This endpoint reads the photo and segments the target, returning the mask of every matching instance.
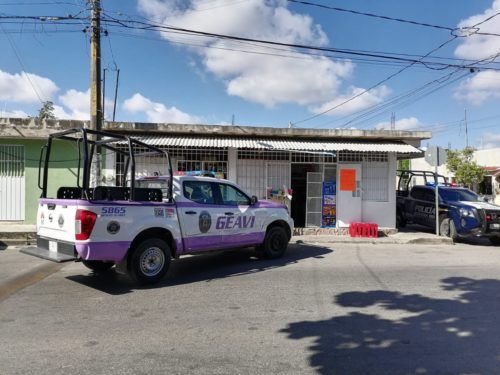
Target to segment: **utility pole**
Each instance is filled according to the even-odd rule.
[[[90,129],[95,130],[102,130],[102,123],[103,119],[102,112],[101,87],[101,65],[100,24],[101,11],[100,0],[89,0],[92,10],[91,17],[92,21],[91,34],[91,81],[90,85],[91,89],[90,108]]]
[[[113,123],[115,121],[116,107],[118,91],[119,81],[120,73],[120,69],[117,69],[116,74],[116,79],[115,88],[114,99],[113,112],[112,119]]]
[[[468,132],[467,115],[467,110],[465,107],[464,112],[464,118],[465,130],[466,144],[466,148],[470,147],[469,146]]]

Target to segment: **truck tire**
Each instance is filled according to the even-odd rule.
[[[490,242],[492,245],[499,246],[500,244],[500,236],[492,236],[494,237],[489,237]]]
[[[171,253],[169,245],[164,240],[157,238],[150,238],[138,243],[132,250],[133,252],[130,257],[129,268],[129,276],[136,282],[143,285],[148,284],[153,284],[158,282],[164,277],[168,270],[171,262]]]
[[[283,256],[287,248],[288,244],[288,237],[286,232],[284,228],[276,226],[268,230],[265,237],[263,244],[257,249],[258,253],[262,254],[264,258],[273,259],[279,258]]]
[[[406,225],[407,224],[406,221],[401,213],[397,213],[396,216],[396,227],[399,228],[404,228]]]
[[[446,218],[441,221],[440,226],[440,234],[441,236],[445,236],[451,238],[454,242],[458,240],[458,236],[455,225],[453,220],[448,218]]]
[[[99,261],[91,260],[82,260],[82,263],[88,268],[92,270],[96,273],[104,273],[108,271],[113,267],[114,263],[110,262]]]

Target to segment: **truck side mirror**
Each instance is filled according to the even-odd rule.
[[[257,196],[253,195],[251,198],[251,205],[255,205],[258,201],[258,200]]]

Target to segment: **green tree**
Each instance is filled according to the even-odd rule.
[[[450,172],[454,173],[456,180],[458,183],[470,188],[475,184],[479,184],[483,180],[485,172],[483,168],[476,163],[473,159],[474,148],[466,148],[462,150],[447,150],[447,167]]]
[[[54,113],[54,106],[52,101],[45,101],[39,111],[37,118],[40,120],[52,120],[56,119],[56,117]]]
[[[402,160],[398,160],[398,169],[401,170],[410,170],[410,160],[408,159],[404,159]]]

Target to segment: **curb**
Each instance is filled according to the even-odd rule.
[[[388,237],[380,238],[357,238],[343,237],[335,238],[335,236],[328,236],[328,238],[321,238],[319,235],[318,238],[307,238],[303,239],[298,236],[292,238],[290,242],[298,244],[316,244],[320,243],[329,244],[373,244],[377,245],[392,244],[398,244],[402,245],[407,244],[430,245],[454,245],[453,241],[449,238],[444,237],[428,238],[409,238],[405,239],[401,238],[386,238]]]

